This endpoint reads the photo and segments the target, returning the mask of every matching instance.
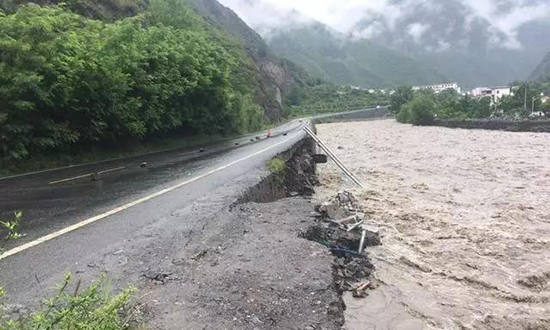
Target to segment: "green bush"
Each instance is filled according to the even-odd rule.
[[[282,157],[275,157],[268,161],[268,169],[273,176],[274,180],[281,185],[284,181],[287,169],[287,165],[285,161]]]
[[[435,107],[435,103],[431,97],[427,96],[420,96],[413,99],[410,104],[410,123],[414,125],[431,125],[434,120]]]
[[[283,158],[279,157],[276,157],[268,161],[268,170],[273,174],[278,174],[282,173],[286,171],[286,163]]]
[[[4,221],[0,221],[0,228],[3,228],[8,231],[7,237],[5,238],[9,240],[18,239],[24,236],[24,235],[19,232],[20,222],[22,220],[23,216],[23,212],[19,211],[15,211],[13,219]]]
[[[396,117],[397,121],[403,123],[409,123],[415,125],[430,125],[433,123],[435,116],[435,111],[436,105],[432,95],[420,93],[413,98],[413,100],[403,105],[400,110]]]
[[[68,274],[63,283],[59,286],[55,297],[46,301],[44,309],[28,316],[24,316],[18,320],[10,320],[2,317],[0,308],[0,330],[52,330],[85,329],[94,330],[98,329],[107,330],[119,330],[128,329],[129,320],[121,316],[121,312],[127,305],[134,289],[130,288],[115,296],[111,295],[109,285],[104,277],[95,282],[83,290],[79,291],[80,282],[76,284],[75,292],[67,292],[72,277]],[[0,287],[0,298],[5,294]]]
[[[397,115],[396,116],[396,120],[401,123],[410,123],[411,114],[410,109],[411,108],[407,105],[403,105],[401,108],[401,109]]]
[[[33,155],[57,152],[65,153],[91,146],[119,146],[125,143],[174,133],[197,134],[228,134],[244,132],[260,127],[263,118],[260,108],[253,102],[251,82],[241,75],[244,53],[236,44],[229,44],[212,37],[213,31],[181,1],[173,0],[167,1],[153,0],[149,11],[143,15],[107,24],[80,16],[57,6],[43,7],[31,4],[20,7],[13,15],[0,15],[0,160],[6,162],[21,160]]]
[[[401,86],[396,88],[395,92],[391,95],[390,100],[390,105],[389,109],[392,114],[398,114],[401,110],[402,106],[406,104],[412,100],[414,96],[413,88],[409,86]]]

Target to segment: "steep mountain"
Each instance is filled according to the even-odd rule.
[[[269,47],[280,57],[287,58],[305,68],[311,75],[338,83],[367,87],[390,87],[402,84],[421,85],[446,81],[447,79],[438,71],[407,56],[365,39],[355,39],[337,32],[318,22],[311,22],[272,32],[268,39]]]
[[[396,78],[404,78],[403,83],[410,82],[413,73],[419,78],[433,77],[433,73],[439,73],[465,87],[506,84],[519,79],[526,79],[550,48],[548,33],[550,29],[550,5],[547,0],[525,0],[519,1],[497,0],[488,1],[466,0],[444,0],[339,1],[322,1],[314,8],[312,2],[298,2],[267,0],[219,0],[232,8],[253,28],[268,40],[274,39],[267,44],[277,49],[277,55],[283,55],[308,67],[310,71],[322,76],[333,76],[325,71],[347,74],[356,72],[374,74],[374,80],[379,81],[379,73],[374,71],[380,63],[359,62],[362,67],[351,69],[345,61],[356,62],[347,52],[350,48],[359,48],[363,54],[370,48],[373,52],[386,54],[390,66],[403,65]],[[323,53],[319,56],[317,41],[308,39],[324,35],[311,29],[312,18],[319,20],[349,37],[346,43],[334,43],[333,36],[328,35],[330,54]],[[428,68],[432,75],[411,71],[409,63],[413,63],[414,68]],[[294,46],[307,49],[290,49],[288,40],[298,40],[306,43]],[[369,55],[364,61],[374,60]],[[384,71],[391,76],[385,64]],[[372,83],[372,77],[365,82]],[[359,82],[355,76],[352,81]],[[367,41],[362,45],[361,39]]]
[[[253,60],[254,66],[253,73],[258,87],[259,101],[266,111],[266,115],[269,119],[274,120],[279,118],[283,107],[284,95],[289,92],[294,83],[300,82],[306,78],[305,72],[289,61],[279,58],[274,55],[260,35],[253,30],[230,9],[222,5],[215,0],[187,0],[193,3],[194,6],[203,17],[213,25],[235,37],[243,43],[249,55]]]
[[[550,47],[550,40],[547,36],[550,26],[550,20],[536,20],[525,23],[516,30],[509,30],[509,22],[523,19],[524,12],[513,12],[513,6],[503,6],[494,10],[501,10],[496,23],[478,14],[462,0],[450,0],[446,1],[424,1],[396,2],[395,9],[401,14],[393,20],[379,14],[369,13],[355,25],[351,33],[360,36],[367,36],[373,41],[382,43],[395,50],[406,53],[416,59],[432,66],[453,80],[466,87],[506,84],[518,79],[527,79],[526,72],[531,72]]]
[[[550,53],[548,53],[541,63],[540,63],[530,76],[530,80],[535,81],[550,81]]]

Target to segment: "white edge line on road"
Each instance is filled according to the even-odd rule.
[[[97,173],[101,174],[105,174],[110,173],[117,171],[121,171],[120,170],[126,169],[126,166],[122,166],[120,167],[104,170]]]
[[[80,179],[94,175],[92,174],[94,173],[90,173],[86,174],[74,177],[58,180],[50,182],[49,181],[49,185],[53,185],[66,182],[75,180]]]
[[[95,173],[88,173],[83,175],[82,175],[64,179],[53,181],[48,183],[51,185],[62,183],[75,180],[80,179],[91,176]],[[126,167],[127,166],[123,166],[115,168],[114,168],[97,172],[99,174],[105,174],[125,169]]]
[[[193,178],[144,197],[116,208],[104,213],[82,221],[55,232],[49,234],[27,243],[12,249],[0,255],[0,260],[2,260],[36,246],[93,223],[106,218],[110,216],[121,212],[132,207],[160,196],[194,182],[230,167],[241,162],[261,154],[282,144],[288,142],[289,138],[278,143],[268,147],[242,158],[212,170],[208,172]]]
[[[131,155],[122,157],[112,158],[94,162],[84,163],[73,165],[64,166],[55,168],[47,169],[31,172],[24,173],[13,175],[8,176],[0,177],[0,181],[33,175],[40,174],[62,170],[76,168],[86,166],[96,165],[109,162],[122,160],[131,158],[135,158],[148,156],[161,153],[175,151],[187,147],[179,147],[177,148],[167,149],[163,150],[155,151],[143,154],[135,155]],[[243,138],[260,134],[264,134],[264,130],[258,132],[246,134],[242,136],[238,137],[234,137],[222,139],[217,142],[229,141],[234,139]],[[281,125],[281,127],[285,125],[290,124],[298,119],[294,119],[285,124]]]

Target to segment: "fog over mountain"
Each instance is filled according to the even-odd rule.
[[[276,49],[271,40],[282,33],[288,34],[321,23],[345,36],[349,42],[365,39],[408,56],[466,87],[481,85],[505,84],[517,79],[526,79],[550,49],[550,0],[379,0],[375,1],[353,0],[222,0],[221,2],[232,9],[263,36]]]

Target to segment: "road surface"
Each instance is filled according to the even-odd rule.
[[[24,212],[21,230],[25,237],[12,241],[3,241],[3,253],[0,257],[0,286],[5,287],[10,303],[35,304],[38,297],[44,298],[48,290],[61,280],[66,273],[76,274],[85,281],[93,279],[105,271],[118,287],[135,282],[145,261],[156,255],[151,249],[165,250],[164,255],[170,255],[169,248],[184,238],[191,240],[197,230],[194,226],[226,209],[249,187],[259,182],[264,174],[266,161],[289,148],[304,137],[303,126],[309,124],[309,120],[295,120],[272,130],[272,138],[266,138],[266,134],[255,134],[206,146],[202,152],[196,148],[161,152],[147,155],[46,171],[28,175],[0,178],[0,216],[4,218],[17,209]],[[133,260],[128,260],[128,255],[134,255]]]
[[[196,150],[179,150],[39,173],[0,180],[0,209],[4,215],[15,210],[21,210],[25,213],[21,230],[26,235],[23,239],[4,242],[4,253],[0,258],[0,282],[7,292],[12,301],[23,302],[34,299],[41,286],[49,287],[60,280],[65,272],[79,273],[79,261],[103,255],[116,245],[118,249],[139,249],[139,246],[130,247],[121,242],[130,241],[143,227],[156,224],[176,211],[193,204],[205,196],[212,196],[212,200],[225,200],[224,205],[231,203],[252,184],[259,180],[263,166],[268,159],[287,149],[305,135],[300,128],[308,122],[294,121],[270,131],[273,136],[268,139],[265,134],[251,135],[205,147],[203,152]],[[99,181],[93,181],[89,173],[103,172]],[[185,217],[187,221],[193,221],[195,214],[191,211]],[[146,169],[139,166],[144,162],[148,163]]]

